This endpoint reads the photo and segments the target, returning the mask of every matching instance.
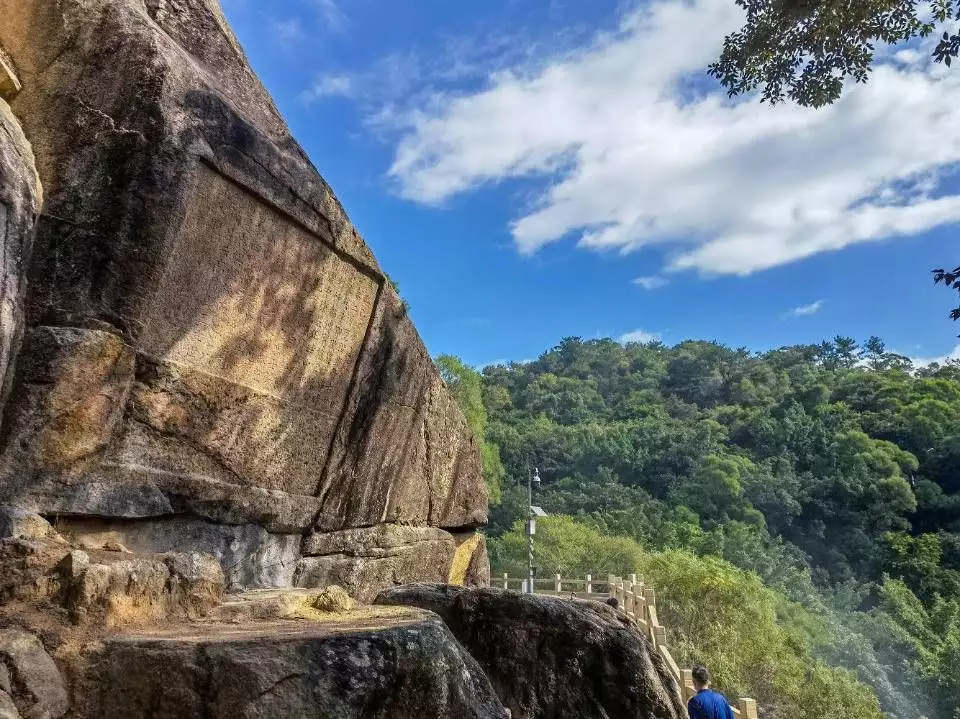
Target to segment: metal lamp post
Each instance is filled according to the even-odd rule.
[[[527,593],[534,594],[534,581],[536,570],[534,563],[533,546],[533,540],[536,530],[536,517],[538,514],[543,515],[543,511],[540,508],[533,505],[533,487],[539,489],[541,485],[541,480],[537,468],[535,468],[532,475],[528,477],[528,516],[527,529],[528,551],[528,570]]]

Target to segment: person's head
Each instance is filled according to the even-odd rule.
[[[619,600],[615,597],[610,597],[606,600],[606,604],[610,606],[615,609],[619,609]]]
[[[702,665],[696,665],[692,671],[692,677],[695,688],[699,690],[708,687],[710,682],[710,674],[707,668]]]

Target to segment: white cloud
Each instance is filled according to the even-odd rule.
[[[537,360],[528,358],[527,359],[515,360],[501,359],[489,362],[482,363],[474,366],[477,371],[481,372],[490,367],[501,366],[508,366],[512,364],[527,365]]]
[[[311,0],[313,4],[317,7],[326,26],[331,31],[337,33],[343,32],[346,28],[347,18],[345,14],[338,5],[335,0]]]
[[[792,309],[783,315],[785,317],[798,317],[809,316],[818,313],[825,303],[825,300],[818,300],[810,304],[797,307]]]
[[[668,280],[660,276],[644,276],[633,279],[633,284],[637,285],[646,290],[655,290],[663,287],[670,283]]]
[[[300,93],[299,97],[300,101],[306,104],[310,104],[328,97],[350,97],[354,88],[350,76],[338,75],[325,75],[319,77],[310,88]]]
[[[274,36],[281,42],[293,42],[304,38],[304,33],[301,21],[296,18],[286,20],[271,20],[270,23]]]
[[[885,53],[869,84],[851,87],[836,105],[819,111],[785,105],[772,108],[753,98],[731,103],[720,89],[702,80],[703,69],[718,56],[725,33],[740,26],[740,12],[731,0],[657,0],[625,15],[617,31],[597,36],[588,46],[543,60],[537,69],[504,70],[490,76],[483,89],[469,93],[438,93],[391,120],[402,133],[389,174],[401,195],[425,204],[438,204],[458,194],[512,178],[534,178],[543,188],[534,204],[520,210],[510,227],[517,247],[526,254],[572,235],[587,249],[628,251],[655,244],[665,247],[667,271],[693,270],[707,274],[746,274],[855,244],[911,235],[960,220],[960,195],[947,193],[940,179],[960,161],[960,105],[944,99],[960,95],[960,73],[903,54]]]
[[[957,345],[949,354],[937,357],[925,358],[910,358],[911,362],[917,367],[926,366],[936,363],[942,364],[948,360],[955,360],[960,361],[960,345]]]
[[[639,329],[625,333],[618,338],[618,342],[622,344],[635,343],[643,344],[660,341],[661,337],[661,333],[655,333],[649,332]]]

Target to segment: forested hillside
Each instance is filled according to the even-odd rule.
[[[525,573],[526,478],[536,465],[544,484],[535,501],[556,518],[542,522],[536,543],[540,575],[638,571],[657,586],[684,659],[710,661],[724,689],[757,696],[771,717],[877,717],[879,703],[889,717],[960,719],[960,414],[960,362],[916,368],[873,337],[861,348],[852,339],[840,337],[820,345],[791,347],[758,355],[708,342],[686,342],[676,346],[568,339],[532,363],[487,367],[481,377],[449,356],[438,361],[484,445],[485,467],[495,500],[489,532],[494,572]]]

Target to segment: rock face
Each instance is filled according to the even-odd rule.
[[[476,445],[395,292],[334,196],[291,136],[265,90],[250,69],[215,0],[0,0],[0,46],[19,79],[14,83],[0,67],[0,91],[11,97],[9,107],[0,99],[0,228],[5,228],[0,314],[0,377],[7,400],[0,451],[0,502],[50,518],[74,540],[109,533],[136,552],[203,551],[219,558],[231,588],[353,580],[364,596],[394,582],[446,578],[461,535],[485,523],[487,498]],[[432,535],[429,560],[403,560],[425,546],[420,534],[388,558],[365,551],[317,553],[330,534],[402,524]],[[483,578],[485,554],[476,554],[471,576]]]
[[[0,631],[0,665],[5,667],[5,685],[0,687],[0,717],[5,713],[13,718],[21,716],[25,719],[57,719],[65,714],[70,707],[69,697],[62,677],[57,667],[40,642],[33,635],[14,629]]]
[[[437,612],[486,673],[503,703],[512,711],[513,719],[565,719],[605,717],[612,719],[681,719],[687,716],[676,681],[648,640],[616,611],[601,603],[520,594],[496,589],[474,589],[422,584],[385,590],[377,599],[377,604],[413,606]]]
[[[95,719],[234,719],[238,717],[326,719],[424,719],[428,717],[466,719],[506,719],[507,714],[477,663],[467,654],[437,617],[422,612],[394,618],[395,627],[383,628],[355,624],[332,627],[297,621],[257,627],[207,627],[202,635],[177,633],[117,637],[106,641],[90,661],[75,702],[74,717]]]
[[[406,584],[421,579],[425,581],[444,582],[448,580],[456,549],[454,538],[449,533],[433,528],[406,527],[395,525],[382,525],[372,528],[348,530],[310,536],[303,544],[303,556],[298,565],[295,582],[298,586],[309,587],[325,586],[334,584],[347,588],[354,597],[363,602],[371,602],[384,587],[399,584]]]
[[[2,410],[12,383],[15,359],[20,347],[24,326],[25,264],[30,255],[35,224],[42,200],[42,191],[35,167],[32,150],[6,100],[14,97],[20,84],[0,50],[0,240],[3,250],[0,266],[0,360],[0,410]]]

